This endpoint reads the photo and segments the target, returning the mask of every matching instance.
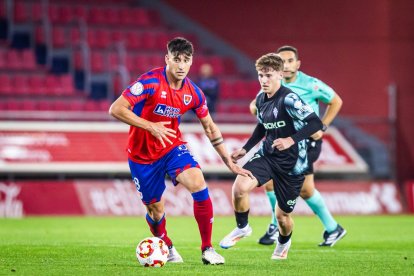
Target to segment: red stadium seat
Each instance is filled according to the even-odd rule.
[[[36,26],[35,33],[35,43],[38,44],[45,44],[45,37],[44,28],[41,26]]]
[[[144,32],[141,37],[143,44],[142,42],[142,46],[144,49],[151,50],[156,48],[157,44],[156,34],[152,32]]]
[[[33,2],[32,5],[32,18],[34,22],[38,22],[42,21],[44,13],[43,14],[43,10],[42,3],[40,2]]]
[[[111,40],[115,42],[125,41],[123,40],[125,39],[124,36],[125,36],[123,31],[115,30],[111,32]]]
[[[118,9],[110,8],[106,8],[104,12],[105,12],[105,15],[106,19],[105,23],[108,24],[116,26],[120,24],[120,14]]]
[[[0,94],[3,95],[11,95],[13,92],[13,87],[12,80],[10,76],[6,74],[0,74]]]
[[[74,90],[75,92],[73,80],[71,75],[61,75],[60,78],[60,84],[62,88],[62,94],[67,95],[74,95]]]
[[[14,94],[17,95],[25,95],[29,93],[28,80],[28,79],[25,75],[19,74],[18,74],[14,76],[13,80]]]
[[[6,55],[7,55],[6,51],[5,51],[1,49],[0,50],[0,69],[5,69],[7,68]]]
[[[37,102],[33,100],[22,100],[20,104],[21,107],[19,107],[23,110],[30,111],[37,110]]]
[[[75,20],[82,20],[86,21],[87,17],[87,13],[88,14],[85,6],[79,5],[80,6],[75,6],[71,11]]]
[[[70,29],[70,41],[72,45],[80,45],[82,40],[81,33],[79,27],[75,26],[71,28]]]
[[[144,27],[150,27],[151,23],[151,21],[148,13],[147,10],[140,8],[135,8],[130,11],[130,12],[133,16],[135,19],[133,23],[135,26]]]
[[[49,5],[48,13],[49,17],[49,21],[50,20],[52,24],[57,23],[64,23],[60,21],[61,19],[60,10],[58,6],[54,4],[51,5]]]
[[[23,65],[22,66],[22,61],[19,52],[16,50],[10,50],[7,55],[6,68],[14,70],[21,69]]]
[[[89,10],[87,19],[88,23],[98,25],[105,24],[107,19],[106,17],[106,13],[104,9],[99,7],[100,8],[91,6]]]
[[[105,63],[105,58],[103,53],[99,52],[92,52],[91,55],[91,71],[95,73],[100,73],[104,72],[106,68]]]
[[[36,62],[34,52],[31,50],[23,50],[22,55],[22,65],[23,69],[30,70],[35,70],[36,68]]]
[[[116,70],[121,63],[119,56],[117,52],[110,52],[108,56],[109,62],[109,69],[112,70]]]
[[[125,36],[126,42],[126,47],[129,49],[142,49],[143,47],[144,39],[145,39],[140,33],[131,31],[129,32],[127,32]]]
[[[30,20],[30,12],[29,3],[27,2],[19,1],[15,1],[14,4],[14,21],[18,23],[22,23],[27,22]]]
[[[45,85],[45,76],[41,75],[30,75],[28,79],[28,85],[30,88],[30,94],[36,96],[44,95],[46,94]]]
[[[52,102],[48,100],[42,100],[38,102],[37,106],[38,110],[43,111],[49,110],[53,110]]]
[[[57,27],[55,26],[52,30],[52,44],[54,48],[62,48],[68,46],[68,43],[67,36],[63,27]]]

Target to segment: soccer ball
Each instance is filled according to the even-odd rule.
[[[151,237],[143,239],[137,246],[136,249],[136,255],[138,260],[140,264],[146,267],[160,267],[164,266],[167,261],[169,250],[167,244],[163,240],[156,237]]]

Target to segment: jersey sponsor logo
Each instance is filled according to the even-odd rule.
[[[275,117],[276,119],[278,114],[278,109],[276,107],[273,109],[273,113]]]
[[[154,110],[154,113],[158,115],[167,117],[171,118],[175,118],[180,117],[180,108],[176,108],[163,104],[157,104],[157,105]]]
[[[184,94],[184,96],[183,100],[185,105],[187,105],[191,102],[192,98],[192,96],[190,95]]]
[[[285,121],[276,121],[278,122],[264,123],[263,124],[263,125],[267,131],[269,129],[274,129],[281,128],[285,126],[286,126],[286,125]]]
[[[140,82],[136,82],[135,84],[131,86],[130,90],[131,94],[136,95],[134,96],[138,96],[141,95],[144,89],[143,84]]]

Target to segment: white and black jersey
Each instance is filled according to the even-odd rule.
[[[322,123],[311,107],[302,100],[298,95],[288,88],[281,86],[277,92],[270,98],[263,92],[259,93],[256,98],[257,116],[259,122],[252,136],[243,148],[248,151],[255,145],[265,136],[265,139],[258,154],[265,156],[272,162],[274,169],[281,171],[290,175],[301,175],[308,168],[307,149],[307,144],[305,139],[322,128]],[[274,140],[278,138],[285,138],[290,136],[296,142],[293,146],[286,150],[280,151],[272,146]]]

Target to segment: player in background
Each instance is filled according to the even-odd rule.
[[[308,141],[308,155],[309,167],[305,172],[305,180],[300,195],[319,218],[324,226],[323,241],[318,245],[323,246],[334,246],[337,241],[344,237],[346,230],[340,226],[332,216],[319,192],[315,187],[313,163],[317,160],[320,154],[323,134],[337,115],[342,105],[342,101],[338,94],[330,87],[321,81],[313,77],[307,75],[299,70],[301,63],[298,56],[298,51],[295,47],[289,46],[282,46],[277,51],[278,55],[284,60],[284,67],[282,84],[297,93],[307,104],[311,105],[316,114],[319,116],[319,102],[326,104],[326,111],[321,119],[324,125],[323,129],[313,134]],[[272,207],[272,221],[267,231],[259,240],[259,244],[269,245],[273,244],[277,238],[278,232],[276,218],[274,212],[274,207],[276,203],[276,198],[272,185],[265,185],[266,194]],[[250,111],[256,116],[255,99],[250,104]]]
[[[255,179],[246,176],[238,175],[232,187],[232,195],[237,227],[220,241],[221,248],[229,248],[234,246],[238,240],[251,235],[252,229],[248,223],[248,215],[250,207],[249,198],[249,192],[256,187],[264,185],[273,185],[278,201],[276,212],[279,228],[279,234],[276,247],[270,259],[286,259],[291,243],[291,238],[293,227],[293,220],[290,215],[293,210],[303,184],[304,178],[303,173],[308,167],[306,138],[322,129],[322,123],[310,106],[305,104],[293,91],[281,85],[281,81],[283,77],[283,60],[277,54],[271,53],[259,58],[256,62],[256,68],[262,91],[256,96],[256,103],[258,123],[252,135],[244,146],[232,153],[232,158],[236,161],[241,158],[265,137],[262,146],[249,161],[245,164],[243,168],[251,171]]]
[[[127,88],[123,92],[121,96],[111,105],[109,113],[119,120],[130,125],[127,153],[132,178],[147,210],[146,220],[153,235],[164,240],[169,248],[168,262],[183,262],[182,258],[176,249],[167,233],[164,203],[162,196],[165,189],[165,174],[169,175],[174,185],[182,184],[191,194],[194,201],[194,215],[197,222],[202,242],[201,247],[203,264],[223,264],[226,260],[213,249],[211,241],[213,219],[213,209],[208,190],[200,167],[185,145],[179,127],[180,119],[183,114],[190,110],[196,114],[200,121],[209,140],[228,168],[234,173],[248,177],[251,173],[234,164],[226,149],[221,132],[213,121],[209,113],[203,93],[187,76],[193,61],[193,44],[184,38],[178,37],[168,42],[167,48],[168,52],[165,57],[166,67],[154,69],[142,75]]]

